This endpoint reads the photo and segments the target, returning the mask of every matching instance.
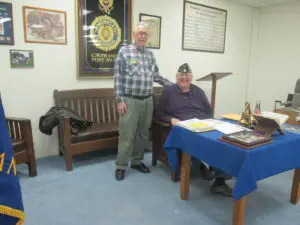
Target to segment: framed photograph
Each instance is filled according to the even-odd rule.
[[[114,62],[121,47],[131,43],[132,29],[131,30],[132,12],[132,0],[76,0],[77,18],[77,56],[78,70],[77,77],[81,79],[90,78],[113,78]]]
[[[34,66],[34,58],[33,51],[31,50],[15,50],[11,49],[10,52],[10,60],[11,68],[33,68]]]
[[[37,43],[52,44],[56,44],[67,45],[67,23],[66,12],[62,11],[34,7],[28,6],[23,6],[23,11],[24,33],[24,38],[26,43]]]
[[[197,51],[209,52],[220,53],[224,53],[225,49],[226,26],[227,18],[227,11],[225,10],[200,4],[188,1],[184,1],[183,12],[183,20],[182,43],[182,50]]]
[[[149,33],[148,40],[146,46],[147,47],[149,48],[160,49],[161,35],[161,17],[152,15],[144,14],[141,13],[139,17],[139,21],[142,21],[146,23],[149,27]]]
[[[14,36],[13,21],[12,4],[10,3],[4,2],[0,2],[0,44],[10,45],[14,45]]]

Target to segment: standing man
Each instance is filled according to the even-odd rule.
[[[114,74],[114,82],[115,96],[117,104],[117,109],[119,116],[119,134],[118,153],[116,161],[115,179],[119,180],[123,180],[125,176],[125,171],[131,159],[131,168],[135,169],[143,173],[150,173],[149,168],[143,163],[145,144],[149,137],[149,128],[151,124],[153,111],[153,101],[152,97],[153,87],[153,81],[158,83],[164,86],[172,83],[160,76],[154,55],[149,49],[145,48],[148,35],[148,27],[146,23],[142,22],[137,24],[134,33],[135,43],[121,48],[115,61]]]

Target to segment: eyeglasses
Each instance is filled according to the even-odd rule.
[[[142,35],[147,36],[148,36],[148,33],[146,32],[137,32],[136,34],[140,35],[138,36],[144,36]]]

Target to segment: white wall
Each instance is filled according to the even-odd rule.
[[[44,115],[53,104],[53,89],[66,89],[100,87],[113,87],[112,79],[90,80],[76,80],[75,11],[75,0],[26,0],[18,1],[14,0],[13,5],[15,40],[15,46],[0,46],[0,60],[1,64],[0,87],[6,114],[12,116],[28,117],[32,120],[34,140],[37,157],[57,154],[57,143],[56,128],[52,136],[46,136],[39,131],[38,124],[40,116]],[[218,82],[216,108],[216,114],[227,112],[241,111],[246,97],[246,85],[248,75],[252,26],[252,19],[255,14],[253,9],[227,1],[207,0],[198,0],[197,2],[228,10],[226,46],[225,54],[204,53],[198,52],[181,51],[181,47],[183,4],[183,0],[134,0],[133,17],[133,22],[137,23],[139,13],[144,13],[162,16],[162,26],[161,49],[154,51],[162,74],[174,82],[177,68],[181,63],[188,62],[191,66],[196,78],[203,76],[211,72],[234,72],[232,76]],[[24,44],[22,9],[22,5],[27,5],[67,11],[68,46],[43,44]],[[28,49],[34,51],[35,63],[35,69],[11,69],[9,62],[9,49]],[[199,83],[206,91],[210,95],[210,83]]]
[[[251,57],[251,67],[250,76],[248,87],[248,98],[254,107],[255,101],[261,99],[262,101],[261,106],[263,110],[273,110],[275,99],[284,100],[285,102],[288,93],[293,93],[295,84],[297,79],[300,78],[300,65],[299,61],[300,55],[300,29],[300,1],[292,3],[284,4],[261,8],[259,16],[259,29],[258,34],[255,39],[255,50]]]
[[[249,7],[223,0],[194,0],[196,2],[228,10],[226,45],[225,54],[218,54],[197,52],[185,51],[181,51],[183,6],[183,0],[167,0],[161,1],[135,0],[134,15],[137,19],[139,12],[162,16],[162,45],[160,50],[154,50],[156,56],[161,70],[164,75],[173,79],[175,75],[177,67],[182,63],[187,62],[191,65],[195,78],[201,77],[211,72],[234,72],[232,76],[218,82],[216,102],[216,116],[224,112],[241,111],[246,97],[246,89],[250,52],[250,47],[252,31],[252,21],[255,10]],[[205,89],[210,99],[210,83],[201,82],[196,83]]]

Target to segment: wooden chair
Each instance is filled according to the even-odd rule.
[[[33,142],[31,122],[29,119],[25,118],[18,118],[6,117],[8,124],[10,135],[12,142],[16,163],[17,164],[25,163],[28,164],[29,174],[29,176],[33,177],[37,175],[37,171],[36,164],[35,154]]]
[[[157,111],[157,109],[162,90],[162,87],[161,89],[157,89],[155,93],[154,94],[154,106],[155,104],[154,113],[154,118],[152,121],[152,127],[151,131],[152,135],[152,165],[155,166],[157,165],[157,161],[159,161],[166,165],[170,166],[169,165],[167,154],[163,147],[165,141],[172,126],[170,123],[166,123],[155,119],[155,111]],[[171,171],[171,179],[175,182],[179,179],[176,177],[178,177],[176,172]],[[179,157],[180,159],[180,154]]]

